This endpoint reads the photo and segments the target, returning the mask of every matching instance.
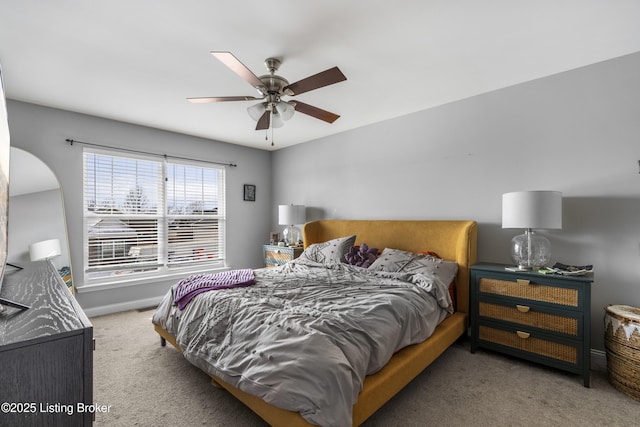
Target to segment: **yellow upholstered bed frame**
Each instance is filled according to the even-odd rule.
[[[303,230],[304,246],[356,234],[356,246],[364,243],[381,251],[386,247],[415,252],[433,251],[445,259],[457,262],[459,269],[456,279],[457,311],[438,326],[431,337],[419,344],[409,346],[397,352],[383,369],[372,375],[366,377],[363,388],[353,409],[353,425],[357,427],[390,399],[466,332],[468,324],[469,292],[469,267],[476,261],[477,225],[475,221],[455,220],[320,220],[305,224]],[[310,425],[298,413],[281,409],[213,377],[213,382],[229,391],[271,425],[293,427]],[[179,349],[174,338],[157,325],[156,332]]]

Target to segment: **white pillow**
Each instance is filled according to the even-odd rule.
[[[446,285],[450,285],[457,273],[458,269],[457,263],[451,261],[447,261],[432,255],[414,253],[395,249],[385,248],[382,253],[368,269],[374,271],[398,272],[432,274],[436,276]]]
[[[326,242],[313,244],[308,246],[298,259],[309,261],[326,265],[339,263],[345,261],[345,256],[353,245],[355,244],[356,235],[351,235],[353,236],[344,237],[331,240]]]

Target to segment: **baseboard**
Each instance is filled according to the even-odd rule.
[[[147,308],[157,305],[162,301],[163,296],[156,297],[138,300],[115,304],[113,304],[85,309],[83,309],[88,318],[94,317],[126,311]]]

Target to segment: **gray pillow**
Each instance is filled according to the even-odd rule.
[[[339,263],[345,261],[345,256],[354,244],[355,243],[356,235],[351,235],[353,236],[344,237],[331,240],[326,242],[309,245],[300,256],[299,259],[324,264],[326,265]]]
[[[449,286],[457,274],[458,268],[457,263],[451,261],[447,261],[432,255],[414,253],[395,249],[385,248],[382,253],[368,269],[375,271],[414,273],[420,273],[428,275],[436,275],[445,285]]]

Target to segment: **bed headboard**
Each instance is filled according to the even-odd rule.
[[[459,269],[456,279],[457,303],[458,311],[468,313],[469,299],[469,267],[476,262],[477,232],[477,222],[469,220],[319,220],[304,224],[303,230],[303,239],[305,248],[310,244],[323,242],[337,238],[356,234],[356,246],[365,243],[370,247],[376,247],[381,251],[385,248],[391,248],[414,252],[434,251],[442,258],[457,262]]]

